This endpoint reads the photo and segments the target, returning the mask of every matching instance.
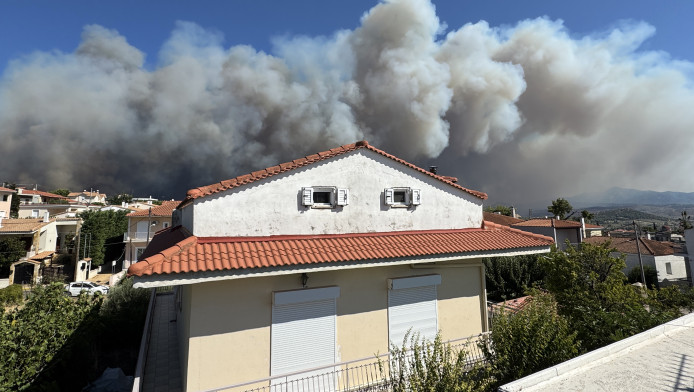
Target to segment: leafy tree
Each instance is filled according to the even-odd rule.
[[[686,211],[682,211],[681,216],[678,221],[679,221],[679,231],[683,234],[685,230],[690,229],[693,227],[691,222],[691,218]]]
[[[561,198],[556,198],[558,199],[552,201],[552,205],[548,206],[547,209],[548,212],[553,214],[553,216],[558,216],[561,220],[565,219],[567,215],[574,209],[569,202],[565,199]]]
[[[569,245],[564,252],[554,250],[548,257],[540,260],[546,272],[545,286],[554,296],[559,304],[559,313],[566,317],[572,330],[576,331],[583,347],[591,350],[643,331],[665,321],[669,315],[664,313],[658,314],[649,313],[646,307],[649,300],[641,296],[634,287],[626,283],[626,276],[621,272],[625,265],[623,258],[615,258],[610,255],[613,250],[608,242],[599,246],[583,243],[580,249]]]
[[[494,317],[494,327],[491,332],[490,338],[482,341],[480,346],[486,357],[494,382],[497,386],[528,375],[569,359],[578,354],[579,344],[576,340],[577,334],[571,329],[567,320],[558,313],[557,303],[551,294],[545,293],[535,290],[532,294],[532,298],[527,306],[513,314],[503,311]]]
[[[652,288],[657,287],[658,283],[657,270],[649,265],[644,265],[644,274],[646,279],[646,283],[647,287]],[[636,283],[642,281],[641,272],[641,267],[633,267],[629,272],[627,276],[629,283]]]
[[[583,210],[581,213],[582,218],[587,222],[591,222],[594,218],[594,214],[590,212],[587,210]]]
[[[92,266],[98,266],[104,264],[105,243],[108,238],[121,235],[127,231],[128,222],[125,211],[94,211],[88,210],[79,214],[83,221],[80,237],[81,237],[80,249],[78,249],[78,254],[82,257],[92,257]],[[85,237],[89,243],[86,254],[84,250],[85,246]]]
[[[70,192],[68,189],[61,188],[54,190],[52,193],[66,197],[68,197]]]
[[[108,204],[113,205],[120,205],[124,202],[129,203],[132,201],[133,197],[131,194],[126,193],[122,193],[122,194],[113,195],[107,199]]]
[[[525,292],[535,284],[541,282],[544,277],[544,271],[538,261],[538,255],[524,255],[522,256],[489,258],[484,260],[487,292],[490,299],[499,301],[513,299],[525,295]]]
[[[17,261],[26,255],[26,243],[17,237],[8,237],[0,240],[0,271],[4,271],[8,269],[11,264]]]
[[[13,194],[11,199],[10,214],[10,218],[17,219],[19,210],[20,202],[18,195],[16,193],[14,194]],[[6,188],[16,190],[16,185],[14,184],[8,184]]]
[[[497,212],[503,214],[501,215],[509,216],[513,216],[513,211],[512,207],[502,205],[498,205],[496,206],[489,206],[484,209],[486,212],[497,213]]]

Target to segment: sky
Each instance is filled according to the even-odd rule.
[[[0,141],[0,156],[9,158],[0,170],[0,181],[38,183],[40,187],[99,188],[109,193],[126,192],[181,199],[187,190],[364,138],[376,146],[422,166],[437,165],[441,173],[459,177],[461,185],[489,193],[488,204],[545,205],[552,199],[618,186],[648,190],[694,191],[694,180],[685,174],[694,162],[691,157],[694,92],[692,1],[443,1],[405,0],[382,3],[374,1],[64,1],[8,1],[0,2]]]

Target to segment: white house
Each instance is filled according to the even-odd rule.
[[[128,214],[128,230],[124,235],[125,251],[123,268],[127,268],[132,264],[138,260],[151,240],[158,231],[170,227],[172,219],[172,212],[181,201],[165,201],[160,205],[155,204],[146,209],[133,211]]]
[[[17,192],[13,189],[5,188],[0,186],[0,217],[10,218],[11,203],[13,195]]]
[[[466,188],[445,177],[427,171],[360,141],[207,186],[192,189],[174,212],[172,227],[158,232],[138,262],[128,268],[136,287],[175,286],[174,314],[177,338],[162,348],[150,340],[150,354],[178,347],[180,372],[160,378],[145,372],[142,384],[157,387],[179,377],[183,391],[198,391],[251,382],[244,387],[271,385],[286,391],[288,379],[306,378],[303,390],[331,390],[355,381],[346,372],[350,361],[365,359],[375,362],[374,353],[387,353],[391,343],[401,344],[408,329],[432,339],[438,330],[445,341],[481,334],[488,330],[483,257],[548,252],[553,239],[483,221],[484,193]],[[320,378],[315,374],[329,370],[331,378]],[[164,329],[173,325],[165,317]]]

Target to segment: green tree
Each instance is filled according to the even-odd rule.
[[[8,269],[11,264],[17,261],[26,255],[26,243],[17,237],[8,237],[0,240],[0,271],[3,272]]]
[[[489,339],[485,339],[479,344],[485,355],[495,387],[541,370],[574,357],[579,352],[579,345],[576,339],[576,333],[571,329],[567,320],[558,313],[557,303],[552,295],[535,290],[532,294],[532,298],[527,306],[515,313],[502,312],[494,317],[494,324]]]
[[[54,190],[52,193],[66,197],[68,196],[70,192],[68,189],[61,188]]]
[[[693,227],[691,222],[691,218],[686,211],[682,211],[681,216],[678,220],[679,226],[679,231],[683,234],[685,230],[690,229]]]
[[[506,216],[513,216],[513,211],[512,207],[501,205],[497,205],[495,206],[489,206],[484,208],[484,211],[494,213],[499,213]]]
[[[107,199],[108,204],[113,205],[120,205],[124,202],[129,203],[132,201],[133,197],[131,194],[125,193],[120,193],[122,194],[117,194],[112,196]]]
[[[93,211],[89,210],[83,212],[79,215],[83,220],[80,236],[81,240],[79,252],[80,257],[92,257],[92,266],[98,266],[104,264],[105,246],[106,239],[121,235],[127,231],[128,222],[125,211]],[[85,253],[85,244],[87,249]]]
[[[587,222],[591,222],[594,218],[594,214],[590,212],[587,210],[583,210],[581,213],[582,218]]]
[[[657,287],[658,283],[657,270],[649,265],[644,265],[644,274],[646,279],[646,283],[647,287],[652,288]],[[633,267],[629,272],[627,276],[629,283],[634,283],[641,282],[642,280],[640,267]]]
[[[580,248],[570,246],[563,252],[554,250],[547,258],[540,259],[545,272],[545,286],[554,296],[559,304],[559,313],[566,317],[571,328],[576,331],[583,347],[591,350],[643,331],[661,323],[668,317],[665,313],[653,314],[646,309],[649,300],[641,296],[633,286],[629,285],[622,271],[625,266],[624,258],[611,257],[611,244],[607,243],[598,246],[584,243]]]
[[[544,277],[544,271],[538,261],[538,255],[523,255],[521,256],[488,258],[484,260],[485,267],[486,285],[488,298],[497,301],[513,299],[525,295],[525,292],[535,284],[541,282]]]
[[[15,192],[15,194],[13,194],[11,199],[10,214],[10,218],[16,219],[18,216],[20,201],[18,196]],[[11,189],[16,190],[16,185],[14,184],[9,184],[8,183],[7,188]]]
[[[552,201],[552,205],[547,207],[547,211],[555,216],[559,217],[559,219],[565,219],[570,212],[574,209],[569,202],[565,199],[561,198],[556,198],[558,199]]]

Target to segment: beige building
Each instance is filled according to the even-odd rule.
[[[44,219],[8,219],[0,218],[0,239],[11,237],[17,238],[24,242],[26,254],[10,266],[10,282],[19,284],[35,282],[38,276],[39,268],[46,259],[49,263],[56,250],[56,246],[58,241],[58,234],[56,220],[46,218]]]
[[[125,249],[123,269],[127,269],[132,264],[138,260],[151,240],[158,231],[165,229],[171,226],[171,220],[172,212],[181,201],[165,201],[160,205],[153,205],[145,209],[135,211],[128,214],[128,230],[124,235]]]
[[[421,169],[362,141],[333,149],[190,191],[173,214],[172,227],[158,233],[128,274],[135,278],[135,287],[175,286],[174,309],[180,371],[162,378],[147,372],[135,383],[151,389],[158,387],[178,388],[170,381],[179,378],[182,391],[198,391],[219,388],[243,390],[256,386],[271,386],[292,391],[291,380],[303,379],[301,390],[334,390],[348,383],[352,361],[375,361],[376,353],[387,353],[391,344],[402,344],[408,330],[430,340],[439,330],[444,340],[462,339],[488,331],[483,257],[548,252],[553,239],[484,221],[482,210],[486,194],[459,186],[454,180]],[[171,350],[150,341],[150,358],[160,350]]]
[[[16,191],[8,188],[0,187],[0,217],[10,218],[11,204],[12,198]]]
[[[99,193],[99,190],[91,191],[84,190],[81,192],[71,192],[68,194],[68,198],[78,203],[85,204],[91,204],[95,203],[106,204],[107,199],[106,194]]]

